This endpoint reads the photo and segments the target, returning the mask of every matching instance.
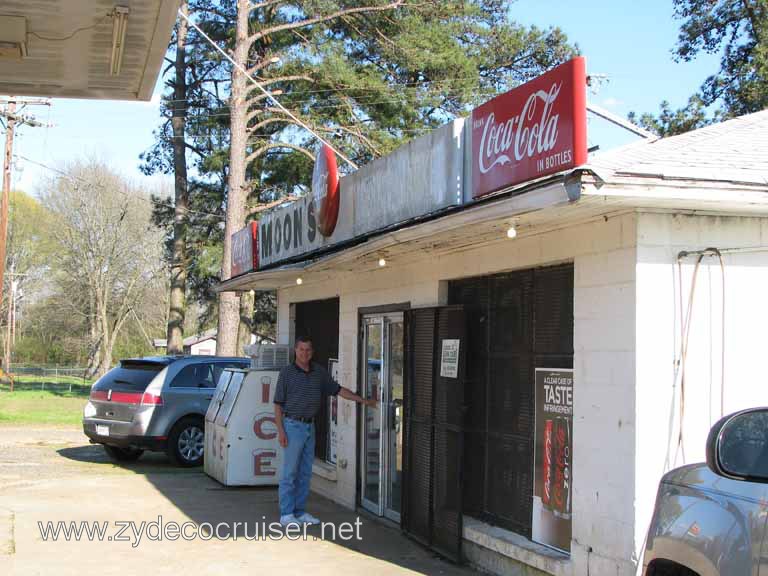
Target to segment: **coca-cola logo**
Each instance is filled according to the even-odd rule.
[[[496,123],[494,111],[485,119],[477,162],[480,172],[484,175],[497,165],[512,164],[511,154],[516,162],[553,149],[557,141],[559,114],[552,114],[553,104],[560,93],[562,83],[553,84],[548,92],[538,90],[530,95],[519,115],[513,116],[503,123]]]
[[[472,149],[472,194],[475,198],[513,185],[568,169],[586,162],[586,71],[584,58],[576,58],[545,74],[484,104],[473,111],[471,119]]]

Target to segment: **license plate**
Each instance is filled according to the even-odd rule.
[[[96,425],[96,431],[97,435],[104,436],[109,436],[109,426],[105,425]]]

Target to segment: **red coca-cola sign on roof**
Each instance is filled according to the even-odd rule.
[[[584,57],[577,57],[537,78],[493,99],[473,110],[471,118],[472,142],[472,197],[476,198],[500,189],[568,169],[587,162],[586,127],[586,66]]]
[[[331,236],[335,229],[338,217],[340,200],[339,193],[339,177],[335,151],[327,144],[323,144],[317,153],[312,180],[312,192],[314,197],[318,229],[325,238]]]

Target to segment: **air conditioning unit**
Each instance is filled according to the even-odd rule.
[[[243,347],[245,354],[251,357],[251,368],[257,370],[279,370],[290,363],[290,355],[291,351],[290,346],[286,345],[266,344],[254,344]]]

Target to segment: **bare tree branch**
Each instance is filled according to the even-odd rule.
[[[282,148],[289,149],[300,152],[307,156],[313,163],[315,160],[315,155],[310,151],[303,147],[287,142],[270,142],[257,149],[246,157],[246,164],[249,164],[271,149],[280,149]]]
[[[388,4],[380,6],[367,6],[342,9],[327,15],[310,18],[270,27],[249,36],[247,40],[249,46],[260,39],[280,31],[299,29],[316,24],[336,19],[342,16],[359,13],[381,12],[396,9],[404,4],[404,0],[397,0]]]

